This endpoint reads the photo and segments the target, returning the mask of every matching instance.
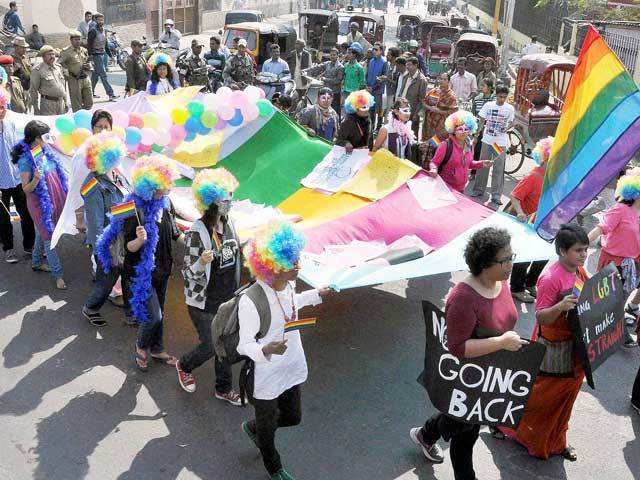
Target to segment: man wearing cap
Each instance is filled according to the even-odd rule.
[[[143,46],[141,42],[137,40],[133,40],[131,43],[131,48],[132,52],[125,61],[126,81],[126,86],[125,88],[128,95],[132,95],[139,91],[145,91],[149,75],[146,62],[142,54],[142,50]]]
[[[359,30],[359,24],[356,22],[350,22],[350,31],[347,35],[346,42],[350,45],[355,42],[357,42],[360,44],[364,51],[366,51],[372,48],[372,45],[365,39],[363,35]]]
[[[408,49],[410,56],[417,58],[419,62],[419,67],[420,71],[423,75],[428,76],[428,70],[426,61],[424,57],[418,50],[419,46],[418,41],[414,39],[415,40],[410,40],[408,45]]]
[[[208,83],[207,64],[202,55],[202,50],[204,46],[201,42],[196,39],[193,39],[191,45],[191,54],[185,59],[183,64],[179,70],[180,74],[183,78],[187,85],[201,85],[206,86]]]
[[[307,88],[308,81],[303,77],[302,72],[312,65],[310,52],[305,47],[306,45],[304,39],[296,39],[294,51],[289,54],[287,58],[287,62],[295,83],[295,88],[297,93],[298,101],[300,101],[305,95]]]
[[[63,67],[67,80],[72,110],[75,112],[81,109],[85,109],[89,110],[93,105],[92,85],[89,76],[91,72],[91,66],[87,49],[81,45],[81,33],[73,30],[70,34],[70,41],[71,45],[63,50],[59,58],[58,63]]]
[[[169,47],[171,47],[171,50],[169,54],[175,62],[180,46],[180,40],[182,36],[181,32],[174,28],[174,22],[170,19],[166,19],[164,23],[165,32],[159,37],[159,42],[166,42]]]
[[[11,98],[10,103],[7,108],[18,113],[27,113],[28,105],[28,96],[23,88],[19,78],[15,77],[13,65],[14,60],[12,56],[8,55],[0,55],[0,65],[4,68],[7,73],[8,79],[7,83],[5,87],[10,94]]]
[[[107,49],[107,39],[104,27],[104,15],[98,12],[94,16],[96,23],[95,28],[91,28],[88,34],[87,41],[87,46],[88,52],[91,57],[93,65],[93,70],[91,78],[92,88],[94,92],[99,78],[111,102],[116,99],[113,89],[108,81],[106,69],[108,60]]]
[[[238,44],[237,53],[231,56],[225,66],[223,73],[224,84],[227,86],[234,84],[241,84],[250,85],[254,84],[255,78],[255,73],[252,59],[250,55],[247,51],[247,43],[245,39],[239,39]]]
[[[26,55],[28,45],[23,37],[15,37],[11,44],[14,46],[14,73],[20,80],[25,91],[28,91],[30,86],[30,81],[31,69],[29,61]]]
[[[55,49],[49,45],[45,45],[40,50],[40,54],[43,58],[43,62],[35,67],[31,73],[30,90],[30,95],[34,108],[35,115],[60,115],[66,113],[69,108],[65,86],[64,74],[61,66],[55,62]],[[38,95],[40,98],[38,102]]]

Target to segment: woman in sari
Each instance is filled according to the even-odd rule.
[[[537,285],[536,314],[537,323],[532,337],[547,346],[545,357],[517,430],[502,429],[504,433],[524,446],[531,456],[546,459],[553,455],[561,455],[566,459],[572,461],[578,460],[575,449],[567,443],[568,425],[574,404],[583,382],[585,374],[575,349],[569,365],[562,366],[562,362],[550,362],[552,357],[559,357],[554,353],[571,344],[573,337],[567,313],[576,307],[578,300],[572,291],[577,279],[586,280],[586,274],[583,268],[589,244],[587,233],[578,225],[563,225],[556,236],[555,247],[560,259],[548,267],[539,278]],[[546,364],[560,364],[557,372],[545,372]]]
[[[438,87],[434,88],[427,92],[424,102],[426,111],[423,127],[422,140],[426,141],[436,135],[442,140],[449,138],[445,128],[445,119],[452,113],[456,112],[458,108],[455,94],[451,88],[450,83],[450,77],[448,73],[442,73],[438,78]]]

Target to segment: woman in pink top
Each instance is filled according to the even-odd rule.
[[[638,277],[637,273],[640,248],[640,175],[627,175],[620,178],[617,184],[616,195],[618,202],[605,213],[602,222],[589,233],[589,239],[592,243],[600,237],[602,247],[598,265],[599,270],[611,262],[617,266],[621,275],[625,292],[629,295],[638,285]],[[625,336],[625,347],[630,348],[638,345],[628,333]],[[633,310],[637,309],[636,305],[632,303],[628,306]]]
[[[448,139],[440,143],[432,160],[427,174],[433,177],[439,175],[450,188],[462,193],[467,183],[470,170],[485,167],[489,167],[494,163],[490,160],[478,161],[473,161],[473,148],[469,137],[477,131],[478,125],[476,119],[469,111],[458,111],[448,117],[445,122],[445,127],[449,135]],[[448,150],[450,154],[446,155]]]

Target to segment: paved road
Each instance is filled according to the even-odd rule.
[[[62,257],[69,291],[56,292],[48,275],[32,273],[26,260],[16,265],[0,264],[0,426],[0,480],[148,479],[258,480],[266,478],[257,451],[239,430],[240,423],[251,415],[251,410],[229,406],[211,398],[213,367],[210,363],[197,370],[198,391],[190,396],[178,387],[173,369],[155,364],[147,375],[134,370],[132,358],[135,331],[121,323],[121,311],[109,305],[104,308],[110,326],[96,331],[80,316],[80,308],[90,289],[89,258],[78,237],[62,240]],[[450,462],[434,466],[425,460],[406,435],[410,427],[421,424],[434,410],[421,387],[415,381],[424,358],[424,325],[419,304],[423,298],[439,303],[462,274],[456,273],[347,291],[318,308],[319,326],[303,334],[310,372],[303,394],[303,422],[299,427],[278,432],[278,442],[286,466],[303,480],[448,480],[453,478]],[[608,479],[625,480],[640,477],[640,417],[628,409],[629,388],[640,361],[640,350],[620,351],[596,372],[596,391],[585,386],[577,401],[569,432],[570,441],[577,449],[581,459],[573,464],[557,458],[545,462],[530,458],[522,448],[508,441],[498,442],[483,431],[474,455],[479,479]],[[184,306],[181,282],[174,277],[168,298],[165,342],[169,351],[178,355],[195,345],[197,339]],[[534,323],[530,307],[519,305],[522,311],[517,330],[528,336]],[[508,178],[509,190],[516,179]]]

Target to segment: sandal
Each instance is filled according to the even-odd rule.
[[[146,351],[144,355],[140,354],[137,347],[136,346],[134,353],[134,360],[137,367],[141,372],[147,372],[148,370],[148,361]]]
[[[563,458],[572,462],[577,460],[577,453],[574,447],[570,446],[569,446],[560,454],[564,457]]]
[[[107,322],[104,320],[99,312],[90,312],[83,308],[82,311],[82,315],[88,320],[91,325],[98,327],[102,327],[107,325]]]
[[[151,354],[151,357],[155,360],[160,361],[166,365],[173,366],[175,366],[178,360],[177,358],[164,352],[162,353],[157,355]]]
[[[489,425],[489,430],[492,437],[498,440],[505,440],[506,436],[503,432],[496,427],[490,426]]]

